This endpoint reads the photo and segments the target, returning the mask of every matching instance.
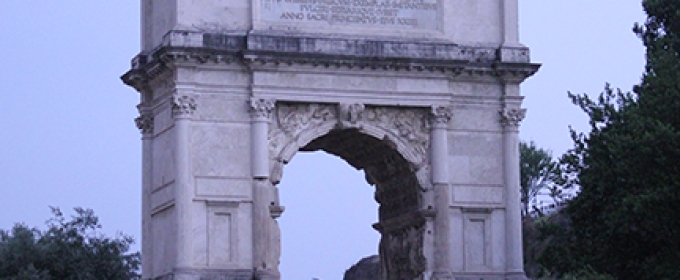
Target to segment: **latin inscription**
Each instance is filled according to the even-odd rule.
[[[263,0],[262,19],[268,21],[290,23],[318,23],[332,25],[360,25],[374,27],[402,28],[415,29],[437,29],[438,9],[439,5],[437,0]]]

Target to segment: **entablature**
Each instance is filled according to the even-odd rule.
[[[408,40],[384,37],[321,37],[295,33],[252,31],[248,33],[207,33],[192,31],[171,31],[165,36],[161,45],[151,51],[141,53],[132,60],[132,69],[122,76],[124,82],[143,93],[148,82],[177,64],[186,63],[220,63],[229,64],[236,63],[252,70],[269,65],[306,66],[384,71],[435,72],[457,77],[495,77],[507,82],[519,83],[534,74],[541,65],[530,62],[529,49],[525,47],[512,47],[465,46],[449,42],[436,40]]]

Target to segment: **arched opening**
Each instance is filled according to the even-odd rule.
[[[323,152],[306,152],[297,154],[285,168],[285,177],[279,185],[281,203],[286,206],[285,214],[278,220],[281,228],[282,251],[280,269],[283,279],[298,279],[309,280],[316,278],[323,280],[342,279],[343,272],[363,257],[378,253],[379,233],[370,227],[377,221],[377,205],[373,197],[374,188],[366,183],[363,172],[354,169],[341,159]]]
[[[358,129],[334,129],[324,135],[313,140],[298,150],[304,152],[323,151],[341,158],[354,168],[364,171],[366,181],[375,187],[373,198],[379,203],[378,214],[378,222],[372,226],[381,233],[379,251],[383,273],[388,279],[418,279],[425,270],[427,265],[423,250],[425,223],[425,218],[421,209],[422,189],[416,176],[417,167],[409,163],[395,148],[395,144],[387,139],[378,139],[363,133]],[[294,252],[295,248],[284,248],[284,254]],[[326,211],[334,211],[331,209],[320,209],[319,213]],[[335,261],[331,259],[323,261]]]

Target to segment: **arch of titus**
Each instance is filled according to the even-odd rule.
[[[381,233],[379,251],[385,280],[434,279],[526,279],[523,271],[519,181],[518,125],[525,115],[518,85],[540,67],[530,62],[529,50],[518,42],[518,0],[142,0],[142,49],[122,79],[141,94],[137,124],[142,133],[143,151],[142,247],[143,279],[279,279],[280,233],[277,221],[284,209],[279,200],[277,187],[286,165],[297,152],[321,150],[344,159],[349,165],[364,171],[368,183],[374,186],[380,219],[372,226]]]

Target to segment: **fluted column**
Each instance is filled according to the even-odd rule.
[[[436,214],[435,221],[435,244],[434,269],[432,279],[453,279],[450,266],[450,226],[449,211],[450,199],[449,170],[448,163],[449,159],[448,146],[448,126],[453,114],[452,108],[441,106],[433,106],[431,112],[430,120],[431,158],[432,181],[434,188]]]
[[[501,111],[501,120],[504,128],[503,132],[504,150],[504,175],[506,200],[505,203],[506,207],[505,211],[506,215],[505,219],[506,223],[506,269],[508,279],[526,279],[523,266],[522,225],[521,216],[520,193],[520,174],[519,135],[519,125],[526,113],[526,109],[514,108],[506,108]]]
[[[177,217],[177,254],[176,267],[183,268],[191,267],[192,263],[192,247],[191,247],[193,235],[191,228],[191,205],[193,196],[191,178],[190,151],[190,127],[191,119],[196,108],[196,102],[195,97],[189,94],[175,94],[173,98],[172,111],[172,115],[174,119],[175,145],[175,172],[176,176],[175,181],[175,206]]]
[[[279,279],[277,249],[273,243],[274,235],[276,233],[274,228],[275,224],[270,210],[270,206],[274,206],[274,201],[271,183],[269,180],[269,143],[268,136],[270,117],[275,105],[275,100],[252,98],[250,101],[251,127],[251,170],[253,181],[253,261],[255,265],[255,273],[256,279],[264,280],[271,279]]]
[[[151,109],[140,105],[138,108],[141,115],[135,119],[135,123],[142,136],[142,196],[141,200],[142,204],[142,238],[141,242],[142,248],[142,262],[145,266],[142,266],[142,278],[147,279],[151,277],[153,269],[152,267],[153,263],[151,260],[152,254],[152,248],[150,240],[152,231],[151,216],[151,204],[152,174],[152,142],[154,130],[154,117]]]

